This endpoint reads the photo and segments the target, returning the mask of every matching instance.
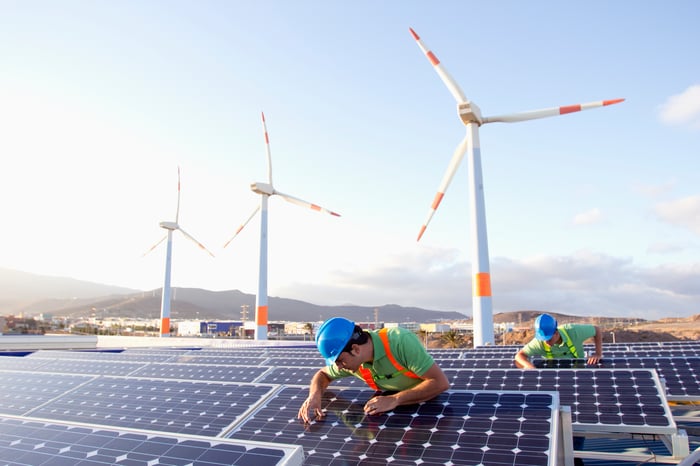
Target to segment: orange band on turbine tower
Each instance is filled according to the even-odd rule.
[[[257,323],[256,321],[256,325],[260,326],[261,325],[267,325],[268,323],[268,306],[259,306],[257,309],[256,317]]]
[[[169,334],[170,332],[170,319],[169,317],[165,317],[161,319],[161,334]]]
[[[473,289],[473,296],[491,296],[491,292],[490,273],[478,273],[474,276]]]

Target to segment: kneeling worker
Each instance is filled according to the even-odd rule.
[[[316,373],[311,380],[308,396],[299,410],[298,417],[307,423],[325,417],[321,406],[323,393],[332,381],[346,376],[355,376],[363,380],[372,388],[376,390],[397,392],[390,395],[372,397],[364,406],[365,413],[373,415],[393,410],[397,406],[419,403],[433,398],[446,390],[450,387],[448,379],[412,331],[400,328],[383,329],[376,331],[366,331],[347,319],[336,317],[323,322],[316,335],[316,344],[327,365]]]
[[[584,341],[594,337],[595,353],[587,358],[587,364],[591,365],[596,364],[602,359],[602,333],[598,327],[590,324],[565,324],[558,326],[556,319],[548,314],[541,314],[535,321],[534,327],[535,331],[535,337],[515,354],[514,362],[517,368],[531,369],[535,367],[529,358],[533,356],[542,356],[548,359],[570,358],[579,359],[585,359]]]

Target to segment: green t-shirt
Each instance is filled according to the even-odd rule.
[[[426,351],[416,334],[409,330],[397,327],[386,330],[391,352],[397,362],[405,368],[419,376],[423,375],[434,363],[432,356]],[[421,380],[401,374],[396,375],[397,370],[387,356],[382,340],[376,331],[369,331],[374,350],[374,357],[372,363],[363,363],[363,367],[369,369],[373,375],[374,381],[381,390],[390,391],[401,391],[417,385]],[[326,366],[326,373],[333,380],[353,375],[364,380],[359,371],[353,372],[346,370],[340,370],[334,365]]]
[[[558,326],[559,329],[564,329],[576,350],[578,360],[586,358],[583,345],[584,341],[594,336],[596,331],[594,325],[586,324],[573,324],[569,323]],[[563,332],[559,331],[560,335],[562,339],[561,343],[550,346],[551,357],[556,359],[567,358],[575,358],[566,342],[566,338]],[[546,342],[533,338],[522,350],[528,357],[537,356],[547,356]]]

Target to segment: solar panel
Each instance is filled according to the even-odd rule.
[[[668,434],[676,433],[677,428],[670,412],[658,377],[654,370],[646,369],[633,370],[625,369],[533,369],[529,370],[513,369],[500,370],[464,369],[449,369],[444,371],[454,389],[481,390],[555,391],[559,393],[561,405],[571,406],[574,431],[604,431]]]
[[[179,356],[167,362],[186,364],[207,364],[249,366],[256,366],[264,364],[268,359],[268,357],[260,357],[242,356],[232,355],[230,352],[225,355],[211,355],[189,354]]]
[[[269,394],[273,387],[269,385],[233,384],[205,382],[137,379],[99,377],[23,414],[39,418],[143,429],[211,436],[218,436],[241,417],[249,408]]]
[[[252,382],[271,368],[264,366],[226,366],[213,364],[209,365],[155,363],[151,363],[135,371],[130,375],[137,377],[175,379],[239,382]]]
[[[68,392],[74,388],[94,378],[89,376],[49,374],[26,372],[13,372],[1,371],[0,376],[0,413],[14,415],[19,415],[27,412],[32,409]]]
[[[376,393],[370,389],[328,389],[322,398],[326,416],[324,420],[306,425],[296,418],[298,410],[309,390],[298,387],[285,387],[269,399],[233,431],[230,437],[241,440],[255,440],[296,444],[304,447],[304,465],[396,464],[401,465],[431,464],[508,465],[525,464],[534,466],[556,464],[559,396],[555,393],[476,392],[458,391],[445,392],[434,399],[419,405],[402,406],[389,413],[370,417],[362,412],[364,403]]]
[[[124,362],[104,360],[84,360],[56,359],[36,369],[36,371],[58,373],[98,375],[106,375],[125,376],[133,373],[139,369],[144,367],[149,363],[143,362]]]
[[[268,359],[265,364],[269,366],[283,366],[306,367],[314,367],[319,368],[325,365],[325,362],[318,352],[314,358],[295,358],[288,356],[283,357],[275,356]]]
[[[26,356],[30,358],[38,358],[82,360],[101,361],[111,361],[152,362],[165,362],[174,358],[181,352],[168,352],[158,351],[154,352],[140,351],[108,352],[86,351],[52,350],[42,350]]]
[[[457,359],[434,359],[437,364],[443,369],[450,368],[515,368],[514,360],[511,356],[510,358],[479,358]]]
[[[259,383],[269,383],[289,385],[299,385],[308,386],[312,378],[320,368],[296,367],[275,367],[254,382]],[[346,377],[333,381],[333,386],[350,387],[360,387],[362,388],[367,387],[365,381],[353,376],[351,377]]]
[[[0,370],[33,370],[45,365],[49,363],[49,360],[41,359],[30,359],[26,357],[0,357]]]
[[[656,370],[663,382],[667,399],[673,401],[700,401],[700,357],[639,358],[635,357],[628,357],[624,358],[605,358],[593,367],[600,368],[648,368]],[[585,360],[558,359],[550,360],[534,360],[535,367],[544,367],[567,368],[575,366],[580,367],[587,367]]]
[[[303,456],[300,448],[290,445],[275,445],[249,441],[244,443],[226,439],[209,439],[191,436],[128,431],[111,428],[67,425],[53,422],[0,417],[0,456],[3,464],[34,466],[43,465],[134,465],[204,465],[209,466],[238,464],[262,466],[285,465],[301,465]]]

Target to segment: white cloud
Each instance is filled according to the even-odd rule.
[[[577,214],[573,220],[573,225],[590,225],[600,223],[603,219],[602,212],[597,208],[590,209],[591,210]]]
[[[664,242],[653,242],[647,249],[647,253],[654,254],[668,254],[682,252],[689,248],[687,247],[689,246],[676,243]]]
[[[696,129],[700,129],[700,83],[689,87],[680,94],[670,96],[659,108],[659,117],[662,122],[669,125],[684,125]]]
[[[667,202],[657,203],[654,207],[654,211],[660,220],[681,227],[686,228],[699,235],[700,235],[700,195],[695,195]]]
[[[633,186],[634,190],[644,196],[650,198],[657,198],[664,194],[671,192],[676,185],[678,181],[674,179],[670,181],[662,184],[654,185],[637,184]]]
[[[495,258],[491,262],[494,313],[528,309],[557,312],[581,316],[642,316],[647,319],[676,316],[683,317],[700,313],[700,263],[681,266],[668,265],[650,268],[635,265],[632,259],[615,257],[588,251],[580,251],[568,256],[541,256],[518,259]],[[470,316],[472,308],[471,285],[471,264],[463,259],[453,250],[435,248],[400,257],[395,256],[367,269],[336,270],[324,283],[296,283],[288,288],[278,290],[281,296],[298,298],[318,304],[334,305],[351,304],[370,306],[389,304],[421,307],[427,309],[461,312]]]

